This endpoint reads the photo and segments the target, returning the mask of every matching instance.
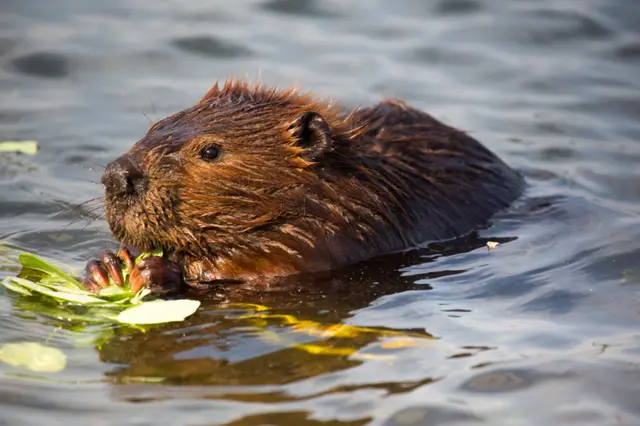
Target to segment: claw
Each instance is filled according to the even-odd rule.
[[[97,293],[99,291],[101,287],[91,278],[87,276],[82,279],[81,283],[85,288],[91,292]]]
[[[131,252],[127,247],[123,246],[121,246],[118,251],[116,255],[119,258],[123,261],[126,267],[126,270],[130,273],[132,272],[135,266],[134,257]]]
[[[94,284],[99,288],[103,288],[109,286],[109,278],[107,273],[98,260],[92,260],[87,263],[85,269],[89,285]],[[84,279],[83,282],[84,285]]]
[[[156,285],[162,286],[164,279],[164,266],[161,261],[163,259],[152,256],[144,259],[139,262],[133,270],[130,276],[130,288],[133,293],[137,293],[142,287],[151,285],[152,283]]]
[[[121,287],[124,286],[124,280],[121,269],[120,264],[120,259],[111,251],[106,250],[100,253],[99,259],[103,267],[107,273],[112,279],[116,285]]]
[[[100,253],[99,260],[90,260],[85,267],[85,276],[81,282],[88,290],[95,292],[110,285],[111,281],[121,287],[125,285],[122,267],[123,263],[126,271],[130,273],[129,278],[129,285],[131,292],[136,293],[143,287],[147,287],[154,293],[166,294],[179,291],[184,283],[181,267],[177,263],[159,256],[151,256],[141,260],[136,266],[134,254],[127,248],[122,245],[116,254],[106,250]]]

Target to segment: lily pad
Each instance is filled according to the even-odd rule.
[[[67,359],[66,355],[58,349],[52,347],[48,347],[35,342],[23,342],[19,343],[8,343],[0,346],[0,361],[15,367],[22,368],[37,372],[57,372],[61,371],[65,368]]]
[[[35,155],[38,151],[38,142],[31,140],[26,140],[22,141],[0,141],[0,152],[10,152],[19,153],[27,155]]]
[[[150,302],[146,302],[120,312],[116,319],[119,322],[130,324],[153,324],[182,321],[187,317],[196,312],[200,305],[200,301],[183,299],[181,300],[155,300]]]

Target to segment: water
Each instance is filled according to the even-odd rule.
[[[78,269],[102,248],[114,247],[96,201],[74,210],[75,205],[100,196],[100,168],[142,136],[152,121],[191,105],[219,78],[238,76],[281,86],[297,85],[351,106],[376,102],[383,96],[397,96],[474,135],[528,177],[527,195],[477,236],[312,277],[303,277],[288,287],[261,294],[233,294],[205,301],[199,314],[184,323],[142,332],[104,327],[75,327],[53,317],[33,313],[28,302],[0,292],[0,342],[37,341],[62,349],[70,358],[67,368],[58,374],[28,373],[0,364],[0,424],[5,425],[165,425],[476,425],[635,425],[640,424],[640,336],[636,330],[640,315],[640,169],[640,6],[636,0],[458,0],[338,1],[284,0],[236,2],[121,0],[107,2],[4,0],[0,8],[0,140],[35,139],[43,146],[37,157],[0,156],[0,227],[2,276],[15,272],[15,250],[28,250],[59,260]],[[484,243],[489,240],[504,242],[490,251]],[[270,308],[261,315],[251,303]],[[336,336],[337,324],[349,326]]]

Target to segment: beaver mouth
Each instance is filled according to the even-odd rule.
[[[194,249],[189,238],[190,232],[185,233],[179,226],[180,221],[176,216],[171,204],[164,203],[160,204],[159,196],[164,195],[167,200],[166,194],[161,190],[158,195],[152,187],[144,198],[131,197],[124,199],[105,199],[105,216],[113,236],[116,240],[137,254],[161,250],[163,257],[181,264],[185,253]]]
[[[144,197],[134,196],[121,197],[111,196],[108,193],[105,199],[105,216],[114,238],[124,245],[139,253],[160,249],[165,253],[172,253],[176,250],[163,238],[163,234],[167,231],[167,227],[161,226],[158,218],[148,214],[145,205],[147,201]]]

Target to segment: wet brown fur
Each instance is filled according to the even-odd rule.
[[[407,248],[431,240],[441,240],[461,236],[485,224],[493,214],[509,205],[519,194],[523,185],[520,176],[473,138],[400,101],[389,99],[369,108],[357,109],[347,114],[335,105],[292,90],[284,91],[232,80],[221,86],[216,84],[198,104],[160,121],[126,154],[143,172],[147,182],[143,196],[127,201],[105,194],[106,217],[117,240],[142,250],[160,248],[171,252],[183,264],[186,279],[200,282],[225,279],[244,280],[286,275],[303,271],[324,270]],[[305,111],[322,115],[331,128],[332,146],[313,159],[296,136],[298,119]],[[200,159],[201,150],[214,142],[222,148],[222,157],[213,164]]]

